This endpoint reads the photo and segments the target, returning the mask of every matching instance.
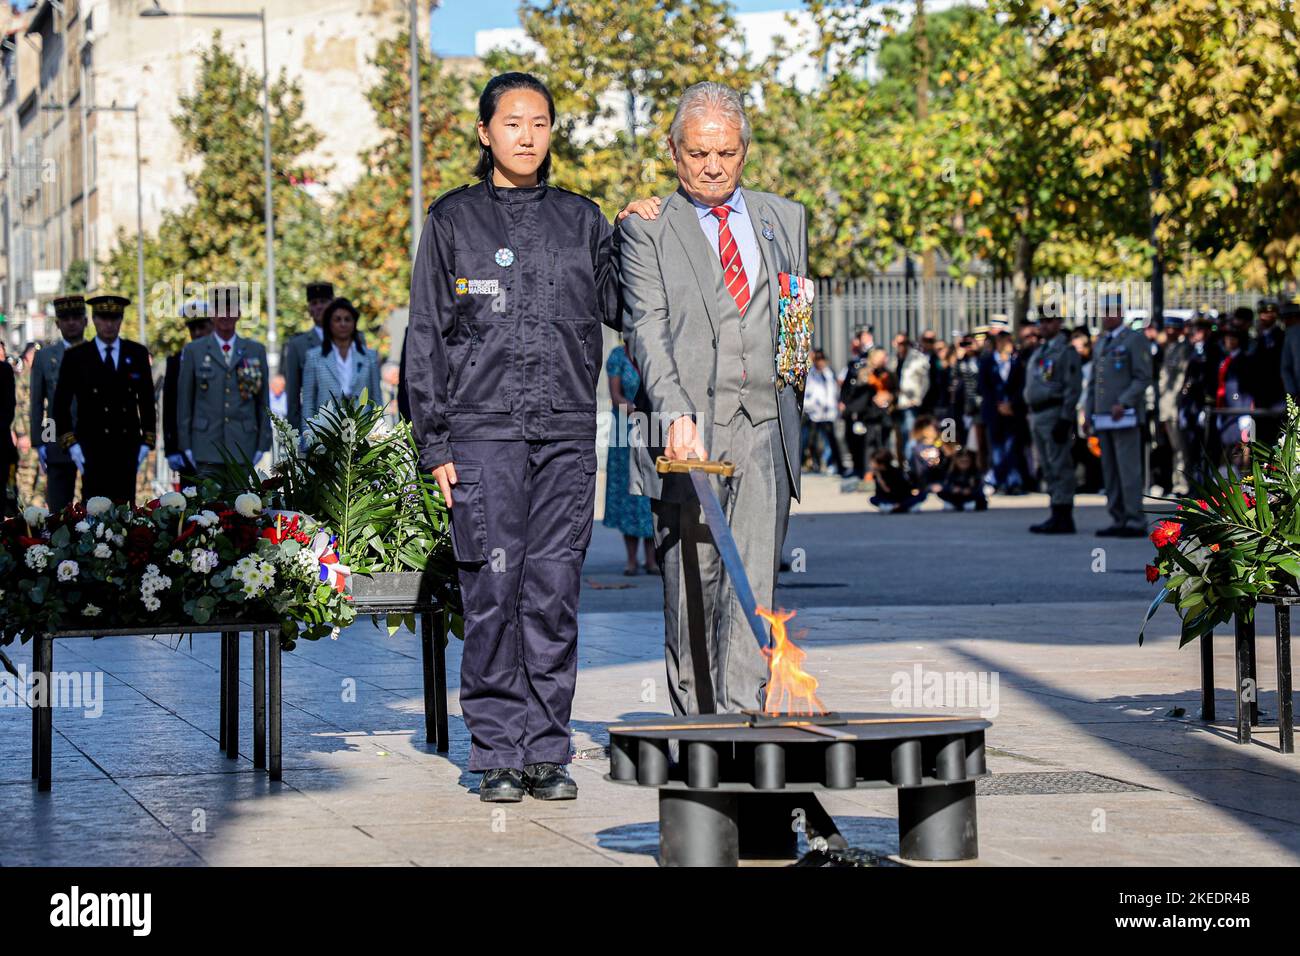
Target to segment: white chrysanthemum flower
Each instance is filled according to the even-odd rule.
[[[197,549],[191,555],[190,569],[195,573],[205,574],[215,569],[219,561],[219,556],[215,551],[204,549]]]
[[[87,501],[85,507],[87,515],[96,516],[103,514],[112,509],[113,503],[109,498],[101,496],[94,496]]]
[[[234,507],[237,512],[244,517],[251,518],[260,513],[263,507],[262,499],[258,495],[250,493],[244,493],[235,498]]]
[[[198,491],[195,486],[185,486],[181,492],[185,497],[191,499],[197,497]]]
[[[57,568],[57,579],[61,582],[73,580],[79,576],[79,566],[77,562],[73,560],[65,560],[60,562]]]
[[[25,562],[29,568],[40,571],[46,569],[49,558],[52,553],[51,549],[44,545],[32,545],[27,550],[24,557]]]
[[[88,521],[80,520],[74,527],[75,531],[80,534],[84,534],[88,532],[91,526]]]
[[[168,556],[168,560],[174,564],[183,565],[185,562],[185,557],[182,551],[178,549],[173,549]]]
[[[96,617],[101,613],[101,609],[93,604],[87,604],[83,610],[83,614],[87,617]]]
[[[210,528],[219,524],[219,516],[214,512],[210,510],[205,510],[189,519],[203,528]]]
[[[143,597],[143,603],[146,609],[151,612],[155,612],[161,608],[161,601],[157,598],[151,595]]]
[[[49,510],[40,506],[30,505],[23,509],[22,516],[25,522],[31,527],[37,527],[42,526],[50,514]]]
[[[98,559],[109,559],[112,555],[112,551],[108,544],[101,542],[94,547],[93,556]]]
[[[185,495],[177,492],[168,492],[159,499],[160,507],[170,509],[183,510],[188,506],[188,501]]]

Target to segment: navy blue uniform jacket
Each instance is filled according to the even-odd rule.
[[[596,384],[603,361],[601,323],[621,327],[618,280],[613,263],[613,230],[594,201],[548,185],[503,190],[487,181],[452,191],[430,206],[413,266],[405,379],[421,466],[428,470],[452,460],[450,441],[482,439],[505,440],[595,439]]]

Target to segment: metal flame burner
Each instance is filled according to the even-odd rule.
[[[735,866],[740,858],[794,858],[797,838],[791,819],[815,791],[891,787],[898,790],[900,857],[913,860],[969,860],[978,855],[974,780],[986,774],[984,735],[988,720],[947,716],[845,713],[810,716],[772,715],[757,712],[656,718],[610,726],[610,782],[658,788],[660,804],[660,864],[667,865]]]

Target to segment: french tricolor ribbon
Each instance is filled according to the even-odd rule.
[[[336,538],[323,531],[316,534],[312,542],[312,551],[318,561],[320,581],[340,593],[344,593],[350,586],[350,567],[341,564],[334,548]]]

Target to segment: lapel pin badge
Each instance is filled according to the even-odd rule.
[[[502,247],[495,252],[495,260],[498,265],[502,267],[508,267],[514,263],[515,255],[511,249]]]
[[[770,241],[774,241],[775,237],[775,233],[771,225],[765,220],[763,222],[763,230],[762,230],[764,238]]]

